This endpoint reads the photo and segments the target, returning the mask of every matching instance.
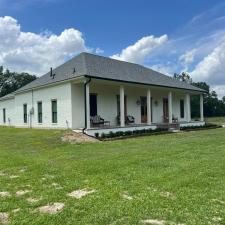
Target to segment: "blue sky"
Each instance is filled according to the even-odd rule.
[[[220,96],[225,95],[225,48],[225,1],[205,0],[157,0],[108,1],[98,0],[93,1],[67,0],[0,0],[0,56],[0,64],[13,70],[24,71],[41,75],[47,71],[49,67],[58,65],[82,51],[87,51],[119,59],[142,64],[168,74],[184,71],[189,72],[195,81],[207,81],[218,92]]]

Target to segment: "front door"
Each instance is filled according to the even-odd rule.
[[[164,123],[168,123],[169,121],[169,119],[168,114],[169,116],[168,109],[168,100],[169,99],[165,98],[163,100],[163,121]]]
[[[147,97],[143,96],[140,97],[141,103],[141,123],[147,123]]]
[[[90,116],[96,116],[97,114],[97,94],[90,94]]]

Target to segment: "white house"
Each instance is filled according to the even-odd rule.
[[[204,90],[198,88],[184,82],[179,81],[155,71],[137,64],[129,63],[87,53],[82,53],[13,93],[0,98],[0,125],[33,128],[69,128],[75,130],[79,129],[90,135],[94,135],[97,131],[98,133],[122,130],[122,131],[149,128],[155,129],[158,126],[172,124],[178,124],[181,126],[198,126],[204,124],[203,111],[203,98]],[[200,95],[200,121],[191,121],[190,95]]]

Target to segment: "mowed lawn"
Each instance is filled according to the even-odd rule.
[[[210,117],[206,118],[207,122],[212,123],[214,123],[220,125],[225,125],[225,117]]]
[[[60,137],[64,131],[5,128],[0,128],[0,192],[9,194],[0,196],[0,220],[10,224],[43,225],[59,225],[63,224],[80,225],[90,225],[99,224],[103,225],[150,224],[169,224],[173,225],[184,224],[188,225],[225,224],[225,128],[204,131],[184,132],[172,134],[135,138],[125,140],[73,145],[66,143],[62,143]],[[62,208],[54,214],[40,212],[40,207],[54,203],[61,203]],[[95,191],[84,196],[79,199],[69,196],[68,193],[84,189],[91,191]]]

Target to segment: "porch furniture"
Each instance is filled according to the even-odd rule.
[[[130,124],[134,124],[135,122],[135,118],[133,116],[129,115],[125,117],[125,124],[128,124],[126,125]],[[117,115],[116,119],[117,121],[118,126],[120,123],[120,115]]]
[[[129,115],[127,116],[126,116],[125,120],[126,124],[134,124],[135,122],[135,118],[133,116]]]
[[[97,126],[106,125],[110,126],[110,121],[106,121],[102,118],[100,117],[102,116],[97,115],[96,116],[90,117],[90,121],[92,126],[94,127]]]

